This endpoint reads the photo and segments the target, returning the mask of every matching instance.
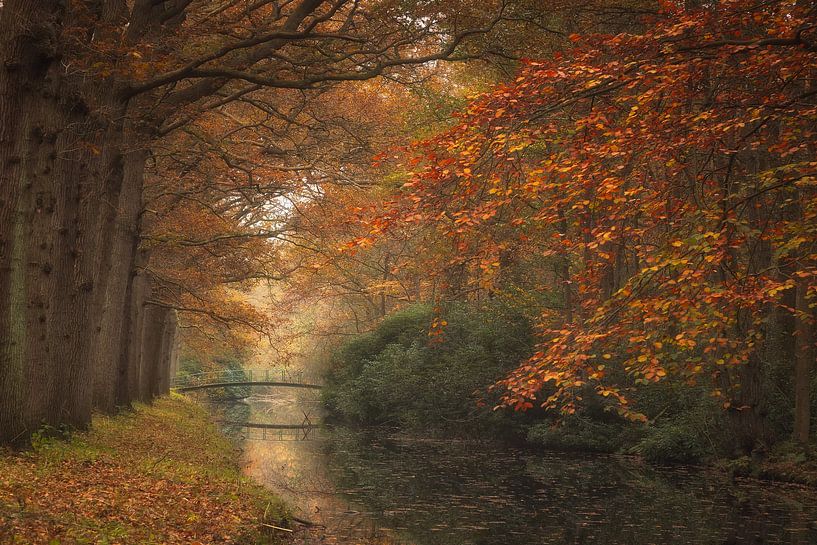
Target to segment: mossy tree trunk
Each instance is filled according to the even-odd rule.
[[[49,2],[26,3],[19,0],[4,4],[0,27],[5,39],[1,49],[3,73],[0,82],[0,100],[5,133],[3,137],[4,190],[9,197],[3,201],[3,270],[0,336],[3,340],[2,403],[3,424],[1,433],[5,441],[24,439],[40,425],[84,427],[90,420],[91,402],[87,394],[89,365],[87,337],[88,313],[98,272],[93,268],[98,256],[89,245],[96,232],[94,180],[103,166],[101,158],[95,156],[98,125],[87,118],[87,107],[60,61],[60,51],[55,47],[63,22],[63,5]]]

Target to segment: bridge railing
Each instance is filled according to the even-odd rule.
[[[299,369],[275,368],[250,368],[248,369],[229,369],[177,375],[172,381],[172,387],[179,388],[215,383],[271,382],[277,382],[295,384],[320,384],[320,377]]]

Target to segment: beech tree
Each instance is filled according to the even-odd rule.
[[[414,147],[414,176],[388,211],[371,220],[370,235],[357,241],[360,245],[410,221],[458,241],[478,278],[481,270],[501,277],[507,252],[544,257],[541,282],[558,294],[559,304],[542,310],[540,349],[502,383],[505,404],[523,411],[537,404],[572,414],[591,391],[607,400],[610,409],[630,418],[645,419],[631,403],[628,388],[673,377],[693,383],[706,377],[731,419],[740,448],[748,452],[767,439],[762,361],[782,356],[790,366],[795,386],[795,437],[803,443],[809,438],[810,372],[814,355],[815,259],[815,205],[817,106],[815,95],[817,42],[814,3],[726,1],[708,4],[664,2],[660,12],[645,19],[640,32],[570,36],[575,46],[549,60],[529,60],[513,81],[474,99],[452,129]],[[775,335],[784,337],[783,354],[775,354]],[[462,266],[463,254],[441,266]]]

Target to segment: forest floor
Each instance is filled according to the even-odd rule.
[[[114,417],[95,417],[91,431],[73,434],[68,440],[35,436],[32,450],[23,452],[0,451],[0,543],[60,545],[75,544],[183,544],[188,545],[276,543],[277,537],[290,535],[270,526],[285,526],[280,521],[286,519],[286,507],[279,498],[241,475],[238,463],[239,453],[211,422],[206,410],[183,398],[175,395]]]

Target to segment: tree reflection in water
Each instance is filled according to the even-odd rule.
[[[384,439],[380,436],[338,431],[309,442],[247,442],[248,472],[288,495],[303,516],[327,526],[316,533],[315,538],[326,543],[359,543],[369,545],[557,545],[580,544],[630,545],[761,545],[770,544],[803,545],[817,543],[817,496],[814,491],[750,481],[731,483],[723,474],[691,468],[654,468],[628,458],[533,452],[474,442]]]

